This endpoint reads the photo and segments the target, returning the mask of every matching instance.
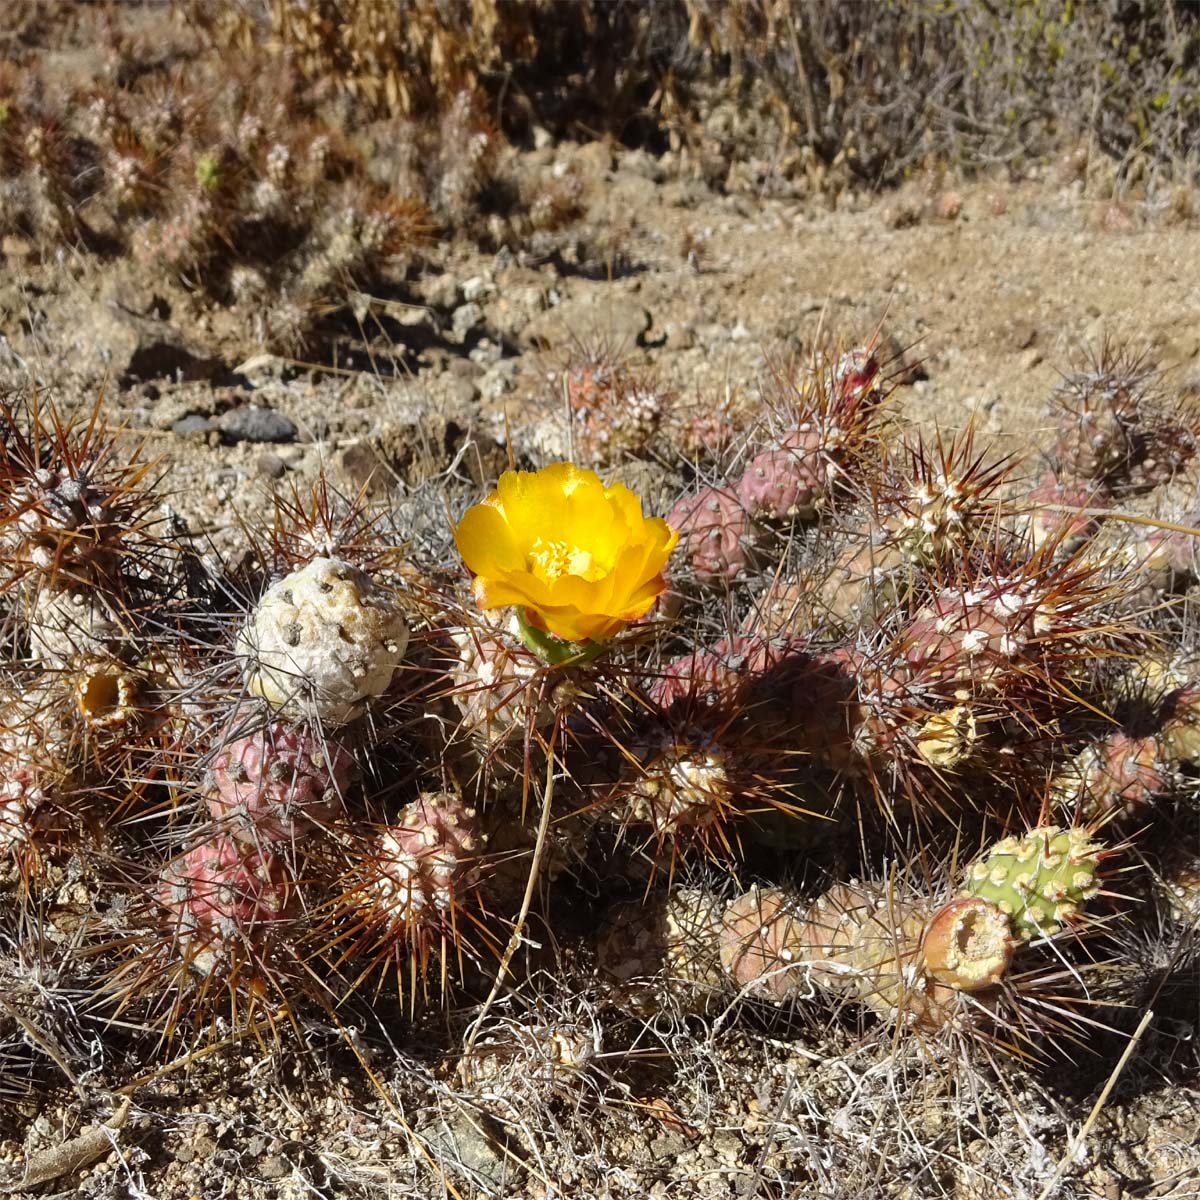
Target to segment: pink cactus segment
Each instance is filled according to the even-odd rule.
[[[902,655],[911,681],[926,684],[970,684],[994,691],[1010,667],[1042,642],[1070,634],[1073,630],[1070,608],[1062,608],[1034,583],[997,577],[986,579],[967,589],[948,588],[939,593],[908,623]]]
[[[226,745],[215,757],[204,781],[205,799],[212,817],[227,824],[234,837],[265,844],[290,840],[316,827],[327,825],[343,812],[343,792],[351,780],[354,762],[342,743],[282,723],[272,723]]]
[[[384,828],[369,855],[368,888],[361,895],[367,906],[395,927],[442,926],[457,900],[475,881],[478,871],[478,857],[484,841],[476,810],[450,794],[424,793],[408,808],[398,823]]]
[[[669,524],[680,532],[681,555],[689,558],[697,578],[704,583],[721,579],[732,580],[752,564],[755,535],[753,521],[740,500],[733,492],[715,487],[706,487],[698,493],[681,498],[671,509],[666,519]]]
[[[1118,730],[1084,752],[1078,765],[1083,792],[1089,803],[1088,815],[1118,811],[1129,816],[1145,808],[1153,798],[1167,789],[1171,781],[1171,774],[1164,764],[1158,739],[1154,737],[1133,737]]]
[[[209,975],[230,952],[249,946],[260,952],[279,924],[287,919],[293,889],[284,861],[268,850],[254,848],[226,833],[219,833],[193,847],[164,870],[159,883],[159,900],[172,917],[177,947],[193,970]]]
[[[1048,472],[1029,493],[1032,535],[1035,547],[1054,540],[1063,552],[1072,549],[1093,536],[1100,526],[1096,517],[1062,510],[1067,509],[1095,509],[1109,506],[1111,496],[1103,486],[1080,480],[1063,480]]]
[[[650,698],[665,712],[676,702],[686,700],[708,706],[730,698],[740,689],[778,664],[797,647],[786,641],[773,641],[751,635],[739,635],[718,641],[709,649],[681,655],[668,661],[650,686]]]
[[[737,485],[737,496],[744,510],[752,516],[778,520],[793,518],[808,520],[815,518],[826,492],[828,471],[821,454],[821,435],[811,426],[795,432],[778,444],[762,451],[752,459]]]

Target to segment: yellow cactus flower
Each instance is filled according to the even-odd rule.
[[[464,562],[473,573],[476,602],[484,609],[515,605],[529,625],[569,642],[597,641],[611,637],[629,622],[645,614],[665,588],[662,569],[679,536],[662,518],[643,516],[640,500],[623,484],[605,485],[595,473],[565,461],[534,471],[508,471],[501,475],[496,489],[486,500],[469,508],[455,529],[455,538]]]

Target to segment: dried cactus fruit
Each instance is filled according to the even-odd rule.
[[[237,967],[240,963],[260,961],[288,919],[295,886],[282,859],[269,850],[254,847],[226,833],[219,833],[194,846],[164,870],[159,883],[159,899],[170,918],[175,952],[194,973],[207,975]]]
[[[971,708],[966,705],[955,705],[948,709],[934,713],[924,720],[916,734],[915,747],[919,757],[932,766],[945,770],[957,768],[970,759],[976,751],[981,735]]]
[[[336,724],[353,720],[370,700],[386,691],[407,647],[409,632],[403,615],[390,594],[352,564],[335,558],[315,558],[268,589],[237,636],[236,649],[245,659],[248,690],[287,712]]]
[[[1010,964],[1016,944],[1009,917],[998,906],[977,897],[960,897],[939,908],[928,921],[922,937],[922,954],[925,970],[937,981],[957,990],[973,992],[995,986],[1001,982]]]
[[[1051,936],[1080,918],[1085,903],[1099,892],[1098,868],[1105,849],[1082,827],[1041,826],[1020,837],[1007,837],[994,844],[969,868],[963,894],[990,901],[1008,915],[1016,935],[1022,939]]]
[[[220,747],[205,774],[202,789],[210,814],[223,825],[224,830],[243,840],[263,844],[291,840],[315,828],[326,827],[344,811],[344,792],[352,777],[354,762],[342,742],[282,723],[272,723]]]
[[[76,710],[85,727],[95,734],[104,731],[112,732],[135,721],[140,714],[140,702],[144,681],[139,673],[113,658],[85,663],[74,675],[72,681],[72,693]]]

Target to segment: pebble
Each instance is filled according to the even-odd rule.
[[[482,322],[484,316],[482,307],[478,303],[471,302],[462,305],[455,309],[452,318],[452,328],[454,333],[461,338]]]
[[[258,1174],[265,1180],[280,1179],[288,1173],[289,1167],[285,1160],[277,1155],[272,1155],[263,1159],[258,1168]]]
[[[479,392],[486,399],[496,399],[515,389],[517,366],[515,359],[504,359],[494,364],[483,376],[479,385]]]
[[[665,345],[668,350],[684,350],[693,348],[695,344],[695,333],[692,327],[686,324],[669,323],[666,328],[666,340]]]
[[[195,414],[190,414],[174,422],[171,427],[172,432],[181,435],[193,434],[206,432],[214,428],[214,423],[210,418]]]
[[[259,474],[267,478],[274,479],[282,478],[287,473],[287,464],[280,456],[272,452],[265,452],[256,459],[256,469]]]
[[[461,288],[464,301],[470,303],[491,297],[495,292],[495,286],[491,279],[483,275],[476,275],[462,282]]]
[[[234,409],[221,415],[217,420],[216,424],[222,434],[233,441],[264,442],[290,442],[295,438],[297,430],[295,424],[285,416],[271,409],[251,405]]]

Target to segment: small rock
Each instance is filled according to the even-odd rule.
[[[473,379],[461,376],[451,378],[448,390],[451,400],[460,405],[470,404],[477,400],[480,394],[480,388]]]
[[[479,389],[480,395],[486,399],[497,399],[510,391],[514,390],[517,371],[517,362],[513,359],[502,359],[489,368],[480,381]]]
[[[425,276],[419,281],[416,289],[421,299],[436,309],[447,310],[454,308],[459,299],[459,282],[453,274],[447,273]]]
[[[137,315],[112,302],[96,301],[79,314],[77,328],[77,345],[83,354],[107,365],[108,370],[123,383],[166,377],[195,381],[212,379],[222,368],[220,361],[198,348],[191,346],[176,328],[153,317]]]
[[[171,427],[171,432],[182,435],[187,435],[207,432],[215,428],[214,422],[209,418],[198,414],[189,414],[174,422]]]
[[[281,479],[286,473],[288,468],[284,460],[277,454],[270,452],[266,452],[258,456],[256,463],[256,469],[259,474],[270,479]]]
[[[666,328],[666,336],[665,347],[669,350],[684,350],[692,348],[695,344],[695,332],[689,324],[669,323]]]
[[[652,325],[652,315],[644,305],[614,298],[605,285],[588,291],[535,315],[523,331],[521,340],[535,347],[545,349],[557,346],[593,340],[624,351],[646,343],[646,337]]]
[[[505,1195],[512,1195],[523,1169],[510,1148],[502,1130],[482,1112],[453,1114],[426,1127],[421,1132],[439,1165],[455,1167],[471,1178]]]
[[[495,286],[491,279],[483,275],[478,275],[465,280],[462,285],[462,293],[464,301],[470,303],[489,298],[495,293]]]
[[[1021,367],[1026,370],[1032,369],[1040,364],[1043,360],[1043,353],[1038,347],[1034,346],[1024,351],[1021,356],[1020,361]]]
[[[622,155],[619,164],[620,169],[656,183],[661,183],[665,176],[665,171],[659,161],[644,150],[630,150]]]
[[[288,1163],[281,1157],[277,1155],[272,1155],[263,1159],[258,1168],[258,1172],[261,1178],[268,1180],[280,1179],[287,1175],[290,1169]]]
[[[223,436],[235,442],[243,441],[256,442],[290,442],[295,438],[297,430],[293,422],[274,410],[254,405],[234,409],[221,415],[215,423]]]
[[[452,318],[452,328],[455,335],[462,338],[483,321],[483,309],[478,303],[471,302],[462,305],[455,309]]]
[[[256,379],[274,379],[282,376],[288,365],[284,359],[276,355],[264,353],[253,356],[237,366],[234,373],[252,381]]]

